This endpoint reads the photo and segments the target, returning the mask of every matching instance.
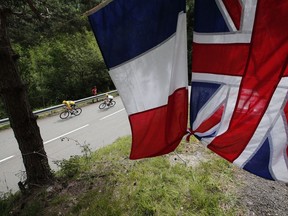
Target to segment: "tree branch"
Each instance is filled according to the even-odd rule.
[[[26,1],[30,8],[38,18],[40,20],[42,20],[43,16],[42,17],[41,13],[39,13],[39,12],[34,5],[35,4],[31,1],[33,0],[26,0]]]

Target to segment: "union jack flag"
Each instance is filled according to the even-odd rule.
[[[193,40],[192,67],[192,85],[190,118],[192,133],[204,144],[210,149],[227,160],[250,172],[267,179],[288,182],[288,128],[287,124],[288,114],[287,92],[288,88],[288,29],[288,1],[258,0],[195,0],[195,18]]]

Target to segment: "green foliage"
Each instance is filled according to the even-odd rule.
[[[34,201],[36,202],[29,203],[29,204],[25,206],[23,213],[21,213],[22,216],[26,216],[37,215],[41,214],[42,211],[43,213],[44,203],[40,201]]]
[[[77,175],[81,169],[80,161],[80,157],[76,155],[72,156],[68,159],[69,160],[65,159],[56,161],[53,162],[60,168],[58,175],[59,176],[67,178],[71,178]]]
[[[57,175],[61,177],[67,178],[71,178],[78,175],[80,172],[89,169],[90,167],[89,163],[91,159],[91,154],[92,152],[89,146],[89,144],[83,144],[83,145],[76,140],[66,137],[65,137],[60,140],[62,141],[66,140],[69,141],[73,141],[76,145],[80,147],[82,155],[84,156],[81,157],[78,155],[71,156],[69,159],[58,160],[53,162],[60,168],[60,169]]]
[[[10,215],[9,214],[9,213],[13,207],[15,202],[17,202],[18,201],[20,197],[18,193],[14,194],[10,193],[6,193],[4,194],[0,194],[0,216]]]
[[[67,195],[58,195],[60,196],[53,197],[52,201],[51,199],[51,203],[52,207],[54,205],[60,205],[65,202],[69,201],[69,196]]]
[[[52,39],[56,37],[60,34],[72,34],[85,31],[89,26],[87,19],[83,14],[86,11],[92,8],[101,2],[101,0],[48,0],[50,1],[33,0],[33,2],[37,12],[32,12],[26,1],[22,0],[17,1],[13,0],[7,0],[4,6],[11,8],[15,12],[21,12],[23,16],[9,16],[9,30],[13,43],[16,42],[21,44],[21,46],[27,47],[38,45],[47,39]],[[41,14],[41,19],[39,18],[39,14]]]
[[[6,118],[7,116],[6,112],[5,111],[3,102],[0,100],[0,119]]]
[[[21,54],[20,63],[20,68],[21,74],[27,85],[30,99],[31,106],[34,108],[45,107],[60,103],[65,99],[77,100],[91,95],[91,87],[97,84],[99,92],[103,92],[109,90],[114,87],[108,73],[97,44],[93,35],[91,32],[85,31],[87,32],[67,35],[61,35],[53,40],[45,41],[40,45],[24,50],[19,46],[15,46],[15,49]]]

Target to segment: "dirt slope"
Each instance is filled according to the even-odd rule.
[[[247,215],[265,216],[269,215],[278,216],[288,216],[288,184],[280,182],[271,181],[258,177],[243,170],[239,170],[237,173],[237,175],[242,184],[241,188],[239,188],[239,200],[240,204],[245,206],[248,210]]]

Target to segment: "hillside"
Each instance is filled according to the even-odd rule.
[[[124,137],[114,143],[95,152],[90,152],[88,145],[81,147],[83,151],[83,157],[73,156],[69,160],[57,161],[62,170],[56,173],[57,181],[52,185],[38,190],[27,196],[14,195],[0,202],[0,215],[97,215],[136,215],[241,215],[287,215],[288,209],[288,187],[284,184],[261,179],[230,164],[211,152],[195,141],[188,144],[184,142],[171,154],[159,157],[134,161],[128,159],[130,149],[131,137]]]

